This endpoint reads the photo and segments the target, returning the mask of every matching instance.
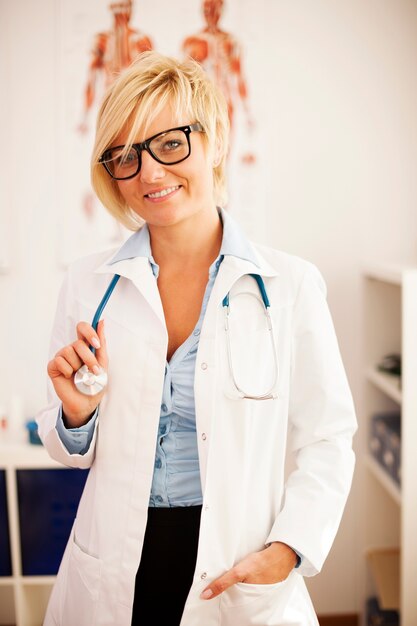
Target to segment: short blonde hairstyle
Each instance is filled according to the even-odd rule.
[[[143,220],[128,206],[119,191],[116,181],[111,178],[99,161],[102,154],[108,149],[123,130],[127,130],[128,136],[126,145],[130,147],[140,132],[146,137],[147,128],[166,105],[170,104],[177,115],[184,114],[190,116],[190,123],[199,122],[204,128],[203,136],[208,145],[216,154],[216,162],[213,169],[214,202],[218,205],[224,205],[226,198],[226,186],[225,173],[228,148],[229,124],[227,104],[223,95],[210,79],[200,65],[190,58],[183,62],[160,54],[154,51],[148,51],[141,54],[127,69],[123,71],[107,91],[98,114],[96,129],[96,134],[91,163],[91,178],[93,187],[98,197],[111,214],[120,222],[130,230],[136,230],[143,224]]]

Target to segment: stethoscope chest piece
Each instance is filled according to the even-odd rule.
[[[89,371],[87,365],[83,365],[75,374],[74,379],[74,383],[78,391],[86,395],[94,396],[101,392],[107,384],[108,377],[106,372],[102,367],[99,374],[95,374]]]

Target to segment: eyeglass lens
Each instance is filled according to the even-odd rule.
[[[189,156],[190,150],[189,144],[186,133],[181,130],[173,130],[157,136],[150,141],[148,148],[151,154],[159,161],[164,164],[172,164],[183,160]],[[115,178],[121,179],[130,177],[138,172],[140,168],[139,155],[137,150],[132,147],[126,155],[121,148],[108,151],[105,161],[106,167]]]

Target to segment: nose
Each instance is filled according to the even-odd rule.
[[[141,181],[145,183],[151,183],[161,179],[165,176],[165,169],[163,165],[158,162],[145,150],[143,150],[141,156],[141,168],[139,174]]]

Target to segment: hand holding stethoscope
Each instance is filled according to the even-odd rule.
[[[87,383],[90,375],[96,382],[102,377],[108,366],[108,359],[103,320],[98,323],[97,332],[88,322],[81,322],[77,324],[77,340],[59,350],[53,359],[48,363],[47,370],[56,392],[61,401],[68,426],[72,428],[83,425],[94,412],[101,400],[104,393],[105,383],[99,392],[94,395],[86,393],[80,393],[74,382],[74,374],[81,369]]]

